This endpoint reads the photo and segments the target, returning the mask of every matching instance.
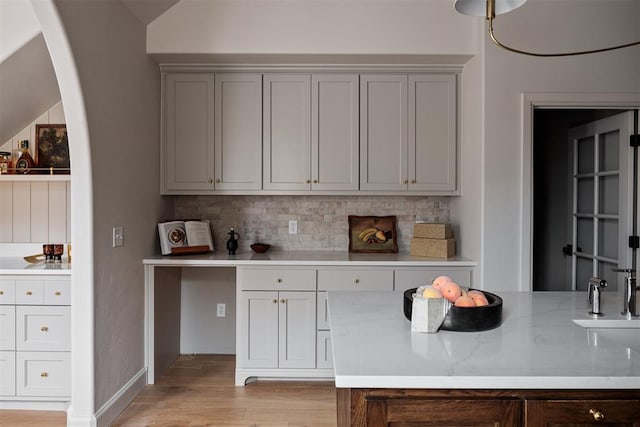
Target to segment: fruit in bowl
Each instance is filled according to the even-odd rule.
[[[263,243],[255,243],[249,246],[251,247],[251,248],[254,252],[259,253],[263,253],[267,251],[271,246],[271,245]]]

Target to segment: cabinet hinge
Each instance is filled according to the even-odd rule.
[[[630,236],[629,237],[629,248],[633,249],[637,249],[640,248],[640,236],[634,235]]]
[[[630,135],[630,147],[631,147],[635,148],[640,146],[640,135]]]

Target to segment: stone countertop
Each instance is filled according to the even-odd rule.
[[[37,263],[28,263],[21,257],[0,257],[0,275],[71,275],[71,264],[65,262],[48,264],[43,262]]]
[[[331,266],[388,266],[392,267],[409,266],[421,267],[430,266],[475,267],[477,263],[471,260],[459,257],[455,257],[447,259],[427,258],[417,257],[402,253],[350,253],[346,251],[271,251],[261,254],[250,252],[240,252],[233,256],[221,251],[213,253],[197,255],[185,255],[153,256],[143,260],[144,265],[167,266],[301,266],[309,265],[320,266],[324,265]]]
[[[596,329],[587,329],[575,324],[572,319],[589,319],[585,292],[503,292],[498,294],[503,298],[503,322],[498,328],[481,332],[463,332],[441,331],[432,334],[412,332],[410,322],[403,315],[403,292],[328,292],[336,387],[345,388],[531,389],[640,389],[640,329],[628,329],[625,333],[634,333],[637,338],[631,346],[610,341]],[[603,311],[609,319],[620,317],[617,293],[603,294]]]

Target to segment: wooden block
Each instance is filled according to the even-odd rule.
[[[414,232],[413,237],[433,239],[448,239],[453,237],[451,228],[450,224],[422,223],[414,223]]]
[[[448,239],[437,239],[417,238],[415,237],[411,239],[410,254],[414,256],[437,258],[449,258],[455,256],[455,239],[452,238]]]

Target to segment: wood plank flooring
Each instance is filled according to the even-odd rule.
[[[336,393],[333,381],[258,381],[239,388],[234,385],[235,355],[204,355],[184,356],[178,358],[155,384],[146,387],[114,422],[113,426],[209,426],[232,427],[240,426],[251,427],[336,427]],[[66,425],[66,414],[29,411],[0,411],[0,426],[20,426],[29,427],[42,426],[53,427]]]

